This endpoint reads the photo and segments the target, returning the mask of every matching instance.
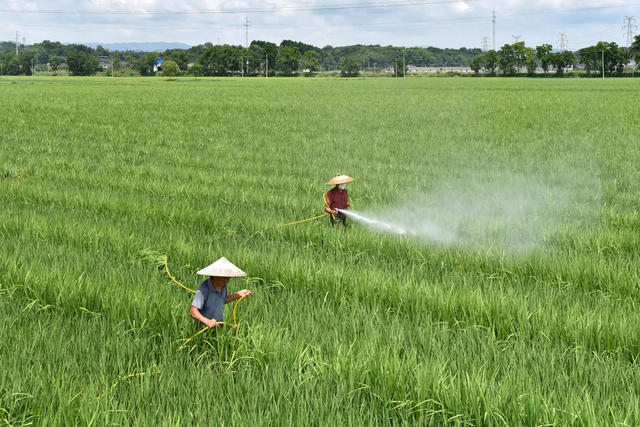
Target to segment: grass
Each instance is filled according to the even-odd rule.
[[[636,144],[640,132],[636,82],[625,80],[429,79],[384,80],[298,79],[126,79],[125,78],[2,78],[0,174],[0,336],[0,420],[9,425],[214,423],[236,425],[299,424],[356,424],[591,425],[640,423],[638,302],[639,153]],[[450,246],[378,234],[356,225],[344,232],[330,228],[325,219],[283,228],[277,225],[321,214],[324,182],[339,170],[356,178],[349,191],[357,209],[401,206],[413,197],[454,189],[471,178],[483,181],[536,177],[592,196],[593,216],[588,222],[565,221],[533,249],[513,252],[507,248]],[[230,292],[247,287],[255,294],[238,306],[239,327],[199,337],[182,352],[176,348],[200,328],[187,316],[192,295],[173,284],[155,262],[167,255],[172,273],[189,288],[198,286],[197,270],[224,255],[250,275],[230,282]],[[127,375],[143,372],[140,376],[111,385]]]

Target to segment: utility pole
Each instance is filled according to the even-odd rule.
[[[403,53],[403,78],[407,77],[406,76],[406,72],[405,57],[404,50]]]
[[[265,79],[268,79],[268,53],[265,53]]]
[[[568,40],[565,32],[560,32],[558,38],[560,46],[560,51],[564,51],[567,50],[568,44]]]
[[[245,15],[245,25],[244,23],[245,29],[245,49],[248,50],[248,33],[249,25],[248,16]],[[245,64],[248,72],[248,58],[245,62],[244,54],[241,58],[242,63],[241,64],[242,73],[242,77],[244,76]]]
[[[19,53],[18,48],[19,39],[18,38],[18,31],[16,31],[16,40],[15,45],[16,51],[16,55],[17,57]]]
[[[245,29],[245,48],[248,49],[248,33],[249,25],[248,16],[245,16],[245,25],[244,23]]]
[[[635,24],[635,18],[632,16],[627,16],[625,17],[626,23],[622,28],[625,32],[627,44],[627,48],[631,48],[630,47],[633,42],[634,34],[634,30],[637,30],[638,27]]]
[[[489,51],[488,50],[488,37],[484,36],[486,37],[482,37],[481,42],[481,48],[483,52]]]
[[[602,50],[602,77],[604,80],[605,76],[605,72],[604,57],[604,47]]]
[[[493,25],[493,40],[492,47],[495,52],[496,47],[495,28],[496,24],[496,20],[495,9],[493,11],[492,23]]]

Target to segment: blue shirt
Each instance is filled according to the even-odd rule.
[[[210,278],[204,281],[199,287],[193,300],[192,305],[198,309],[203,316],[209,319],[214,319],[219,322],[223,322],[223,309],[226,302],[227,294],[227,286],[225,285],[220,293],[214,286]]]

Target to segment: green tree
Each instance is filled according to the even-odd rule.
[[[491,75],[495,75],[495,70],[498,64],[498,53],[494,50],[489,50],[484,54],[485,60],[485,69],[487,69]]]
[[[270,75],[274,75],[277,67],[277,61],[278,47],[273,43],[262,41],[257,41],[253,40],[248,50],[256,53],[259,58],[259,65],[257,69],[259,68],[263,74],[267,68]]]
[[[535,73],[538,64],[537,63],[537,59],[536,52],[535,50],[531,48],[527,48],[526,51],[524,64],[527,70],[527,75],[532,77]]]
[[[188,65],[189,61],[186,52],[183,50],[178,49],[170,51],[167,55],[166,51],[164,56],[166,60],[175,62],[178,66],[180,71],[185,71],[188,69]],[[164,64],[163,67],[164,69]]]
[[[249,75],[257,75],[261,67],[263,61],[260,54],[256,51],[251,49],[245,49],[244,53],[246,68],[245,72]]]
[[[112,73],[114,73],[121,70],[122,66],[122,64],[119,53],[118,51],[114,51],[112,55]]]
[[[140,73],[141,76],[150,76],[154,75],[154,67],[156,63],[157,57],[157,53],[151,52],[136,60],[133,65],[133,68]]]
[[[32,75],[32,67],[34,63],[35,59],[33,54],[29,53],[20,53],[18,57],[19,66],[20,70],[20,74],[27,75]]]
[[[202,65],[199,63],[195,64],[186,72],[190,75],[197,76],[203,76],[204,74]]]
[[[522,65],[526,62],[527,56],[527,49],[524,41],[523,41],[512,44],[514,60],[517,66],[516,72],[519,74],[521,70]]]
[[[353,56],[344,56],[340,62],[340,72],[343,77],[355,77],[359,75],[360,65],[357,59]]]
[[[483,66],[483,65],[485,58],[485,54],[480,54],[482,55],[478,55],[473,58],[470,64],[471,69],[477,74],[479,73]]]
[[[407,71],[406,61],[401,57],[399,57],[393,62],[394,72],[394,76],[399,77],[404,77]]]
[[[55,76],[56,74],[57,76],[57,70],[61,63],[62,62],[60,57],[54,55],[49,58],[49,65]]]
[[[539,62],[542,69],[545,75],[548,73],[549,67],[551,63],[550,53],[552,52],[552,45],[548,44],[543,44],[536,47],[536,57]]]
[[[265,60],[265,66],[267,67],[269,75],[275,75],[275,70],[277,66],[277,62],[278,48],[274,43],[266,43],[263,49],[266,57]]]
[[[218,45],[207,48],[197,61],[202,67],[203,76],[226,76],[234,73],[240,71],[241,61],[241,49],[228,45]]]
[[[2,69],[3,67],[3,74],[8,75],[17,75],[20,73],[20,69],[19,65],[18,58],[13,52],[8,52],[4,57],[3,64]]]
[[[611,74],[615,72],[620,73],[624,72],[624,67],[628,62],[630,58],[630,53],[625,49],[620,47],[614,42],[598,42],[595,47],[595,51],[600,55],[600,59],[604,53],[604,64],[605,70]],[[602,58],[598,66],[602,67]]]
[[[594,45],[589,47],[583,48],[578,51],[579,56],[581,61],[585,66],[587,77],[593,69],[597,73],[601,66],[601,56]]]
[[[175,76],[179,74],[179,68],[176,62],[169,60],[168,61],[164,61],[162,65],[162,75],[165,76],[171,77]]]
[[[516,63],[515,53],[512,45],[505,44],[498,53],[498,65],[504,76],[506,74],[513,75],[515,71],[514,66]]]
[[[92,75],[96,73],[99,63],[98,58],[80,51],[72,50],[68,55],[66,61],[70,73],[77,76],[88,75]]]
[[[553,66],[556,70],[556,74],[561,77],[564,73],[564,70],[575,63],[575,55],[570,51],[566,51],[562,52],[550,53],[550,59]]]
[[[303,59],[304,63],[304,67],[307,71],[307,75],[312,75],[319,70],[319,62],[317,56],[317,52],[313,50],[307,50],[304,54]]]
[[[640,35],[636,35],[634,39],[634,41],[630,47],[629,51],[637,64],[640,65]]]
[[[277,57],[277,64],[282,74],[287,76],[291,76],[296,75],[299,68],[299,64],[301,57],[300,50],[296,47],[281,47]]]

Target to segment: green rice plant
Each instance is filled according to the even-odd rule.
[[[640,132],[634,82],[560,79],[279,79],[40,78],[10,78],[0,110],[0,319],[0,420],[6,424],[207,424],[214,420],[233,425],[314,424],[391,425],[406,423],[421,425],[603,425],[640,423],[638,380],[638,263],[640,187],[637,171],[640,155],[634,144]],[[354,222],[345,230],[332,229],[326,217],[287,226],[282,225],[322,215],[325,182],[338,171],[356,177],[348,192],[357,210],[398,218],[401,211],[435,212],[449,220],[462,217],[460,230],[475,238],[471,244],[385,234]],[[254,293],[237,306],[238,326],[202,333],[180,352],[179,346],[201,329],[188,315],[192,295],[174,283],[167,273],[192,290],[204,279],[194,273],[223,255],[248,273],[248,277],[229,281],[230,292],[249,287]],[[499,196],[506,187],[542,202],[543,209],[507,209],[517,198]],[[496,219],[506,211],[522,216],[506,226]],[[519,245],[504,237],[518,236],[532,244]],[[476,216],[460,216],[465,207]]]

